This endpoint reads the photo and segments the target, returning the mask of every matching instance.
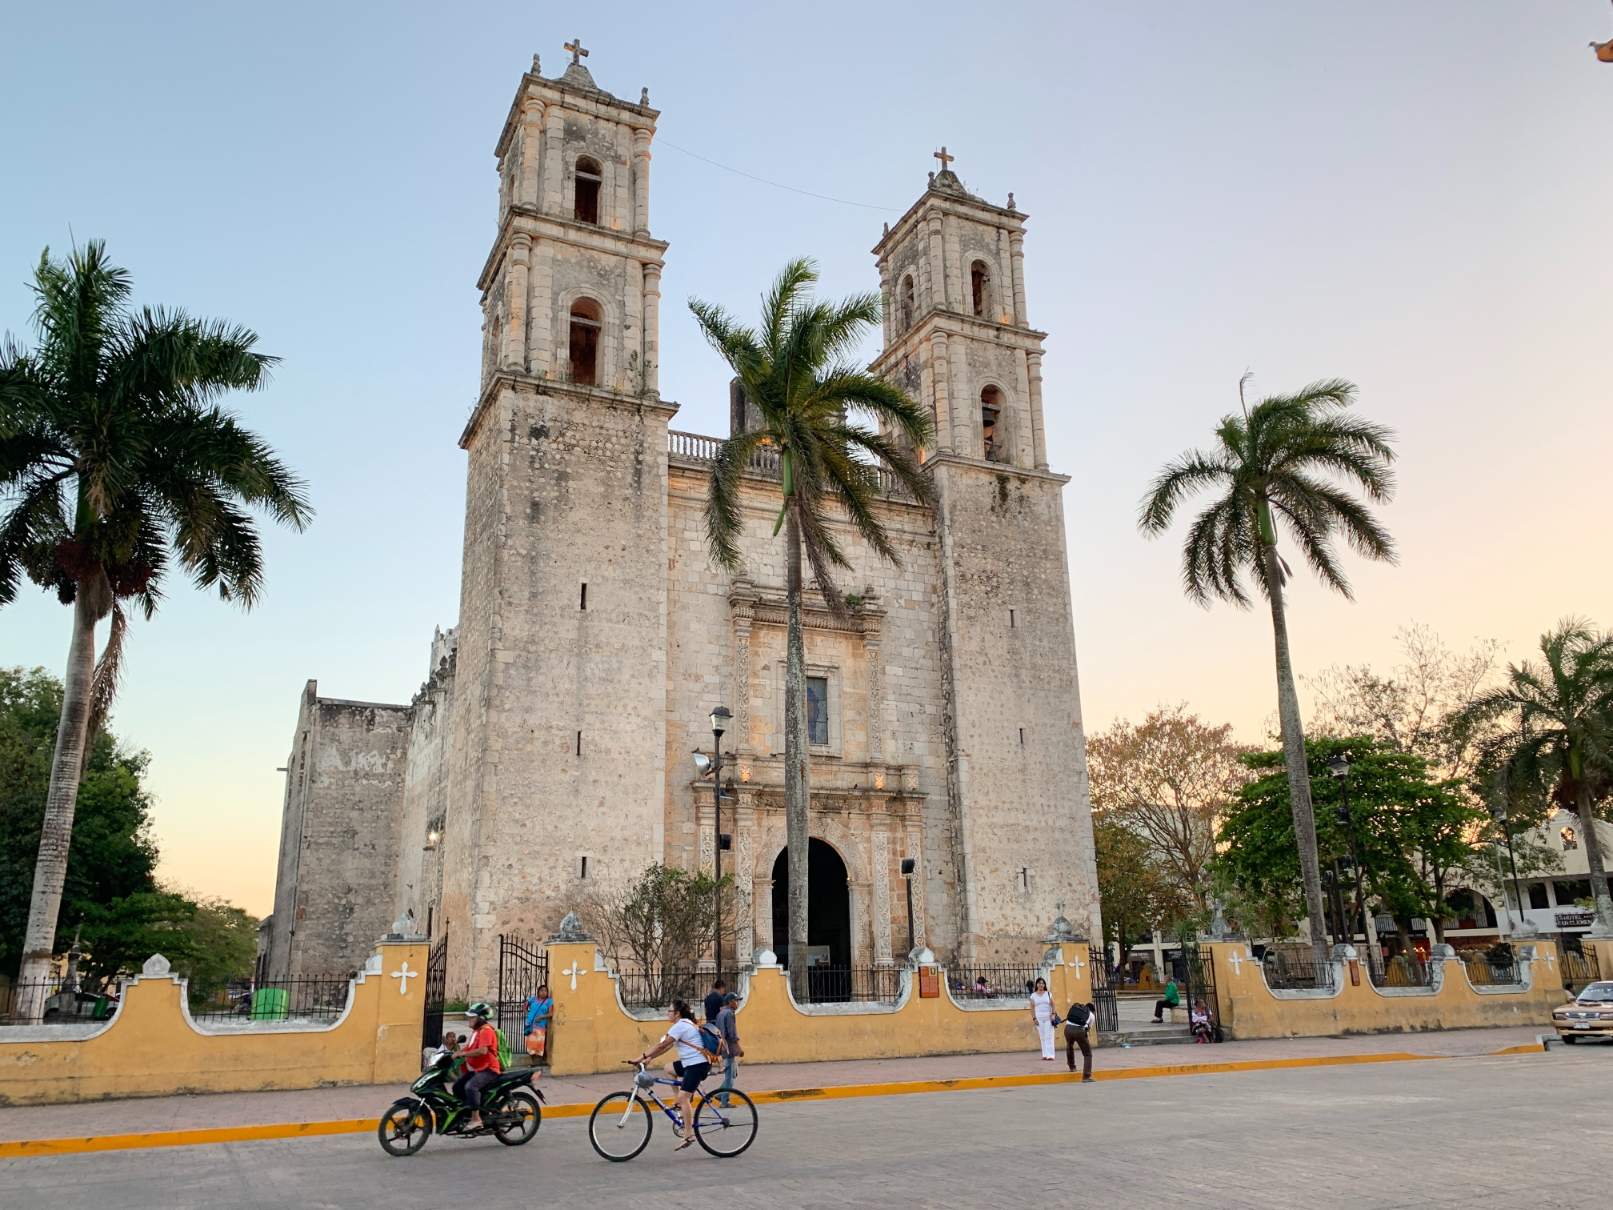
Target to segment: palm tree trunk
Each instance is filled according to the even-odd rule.
[[[1262,568],[1267,586],[1273,625],[1280,725],[1290,787],[1291,805],[1310,934],[1317,962],[1321,965],[1329,960],[1317,846],[1317,838],[1301,718],[1293,671],[1283,600],[1282,582],[1274,546],[1262,544]]]
[[[787,650],[785,716],[785,791],[788,886],[788,964],[792,986],[802,996],[807,988],[809,804],[808,777],[808,748],[804,707],[805,693],[804,639],[801,609],[802,589],[802,554],[800,525],[793,506],[787,514],[786,592],[787,602]]]
[[[1596,831],[1595,820],[1588,786],[1582,778],[1577,785],[1576,804],[1591,883],[1596,922],[1593,931],[1598,934],[1613,936],[1613,897],[1609,891],[1609,885]]]
[[[90,705],[90,685],[93,673],[98,594],[81,583],[75,601],[64,696],[42,826],[18,983],[25,989],[18,1011],[25,1024],[40,1020],[44,1008],[43,982],[49,978],[56,931],[71,842],[76,801],[84,761],[83,756]],[[40,993],[32,994],[29,984]]]

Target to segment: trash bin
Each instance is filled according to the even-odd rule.
[[[285,1020],[288,1015],[288,992],[286,988],[267,987],[257,989],[253,995],[251,1013],[251,1018],[255,1020]]]

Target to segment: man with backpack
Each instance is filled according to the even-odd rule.
[[[1095,1005],[1090,1002],[1084,1005],[1074,1002],[1065,1017],[1064,1030],[1068,1067],[1072,1073],[1076,1070],[1074,1053],[1078,1045],[1083,1055],[1082,1082],[1093,1082],[1092,1069],[1092,1051],[1090,1037],[1095,1019]]]

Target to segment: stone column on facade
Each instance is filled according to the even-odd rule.
[[[933,375],[937,414],[936,418],[937,440],[943,450],[958,452],[965,448],[957,444],[950,385],[950,365],[947,354],[947,333],[935,330],[930,339],[930,362]]]
[[[613,231],[631,231],[635,229],[632,212],[633,196],[631,167],[633,160],[630,129],[625,126],[617,126],[615,134],[616,153],[612,165],[612,196],[611,211],[607,225]]]
[[[1021,349],[1014,352],[1014,364],[1017,394],[1020,404],[1012,434],[1015,454],[1014,461],[1018,466],[1031,466],[1036,464],[1034,435],[1035,415],[1031,405],[1031,388],[1026,355]]]
[[[649,174],[651,158],[651,134],[647,129],[636,128],[633,132],[634,231],[644,236],[649,234]]]
[[[916,812],[906,818],[906,851],[903,856],[913,858],[915,862],[915,872],[912,877],[913,887],[913,930],[916,946],[926,945],[925,910],[925,888],[927,884],[923,846],[922,820]]]
[[[1023,261],[1023,231],[1012,231],[1010,235],[1013,299],[1016,322],[1022,326],[1028,326],[1028,315],[1026,302]]]
[[[956,216],[948,215],[943,218],[943,252],[946,271],[947,299],[957,301],[957,310],[969,313],[971,309],[966,300],[970,297],[965,285],[966,277],[962,262],[959,222]]]
[[[548,214],[562,214],[564,163],[564,121],[561,109],[557,106],[548,106],[545,115],[544,153],[542,165],[541,184],[542,209]]]
[[[644,267],[641,261],[631,260],[626,263],[622,330],[612,343],[615,350],[612,363],[623,368],[619,377],[625,382],[625,389],[635,394],[642,394],[647,380],[643,373],[642,361],[643,333],[641,328],[644,311]]]
[[[735,814],[735,854],[733,867],[734,921],[734,964],[736,969],[747,969],[753,963],[754,919],[753,892],[754,834],[754,807],[752,795],[742,789],[739,793]]]
[[[930,288],[928,305],[937,311],[947,309],[948,301],[943,244],[943,224],[941,214],[932,214],[928,221],[928,233]]]
[[[889,263],[885,257],[880,257],[877,267],[880,279],[880,289],[882,304],[882,324],[884,348],[889,349],[894,342],[894,301],[892,295]]]
[[[888,817],[881,813],[874,818],[872,841],[872,855],[874,960],[875,966],[888,966],[892,964],[890,873],[890,846],[887,828]]]
[[[536,242],[530,270],[530,318],[528,324],[527,364],[531,372],[555,374],[557,370],[555,355],[553,308],[554,268],[552,250],[545,251],[541,240]]]
[[[962,339],[949,343],[950,364],[949,373],[953,402],[954,446],[957,452],[974,457],[983,457],[983,451],[979,430],[979,413],[978,402],[973,392],[968,371],[966,342]]]
[[[1043,354],[1038,351],[1030,351],[1025,354],[1029,391],[1029,407],[1031,422],[1034,466],[1040,470],[1048,470],[1042,395],[1043,378],[1042,369]]]
[[[1005,228],[999,228],[997,234],[998,255],[996,276],[992,284],[992,312],[990,317],[997,323],[1012,323],[1014,299],[1012,272],[1012,259],[1009,231]]]
[[[732,698],[735,707],[734,744],[736,751],[748,750],[751,746],[750,726],[751,640],[753,620],[753,607],[750,601],[738,601],[733,604],[734,661]]]
[[[525,101],[523,108],[520,173],[516,199],[520,204],[534,206],[539,204],[540,173],[543,154],[543,123],[545,104],[536,98]]]
[[[753,953],[759,953],[764,950],[778,952],[773,935],[772,912],[772,899],[773,881],[771,877],[752,879],[752,922],[754,934]]]
[[[505,349],[501,361],[503,367],[524,372],[527,367],[528,274],[531,251],[531,237],[523,233],[517,233],[511,237],[506,253],[505,284],[505,297],[507,320],[504,336]]]
[[[659,373],[659,351],[658,334],[661,268],[659,264],[646,262],[644,268],[643,328],[644,391],[648,396],[659,397],[658,377]]]
[[[884,722],[883,713],[883,680],[878,631],[864,634],[864,652],[868,683],[867,724],[868,758],[871,764],[877,765],[882,762]]]

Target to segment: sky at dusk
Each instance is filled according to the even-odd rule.
[[[28,276],[42,249],[98,236],[135,278],[137,299],[247,323],[283,362],[270,389],[234,404],[309,482],[318,517],[307,534],[266,531],[267,594],[250,615],[173,581],[157,619],[136,624],[113,729],[149,752],[163,876],[261,913],[270,908],[286,754],[304,681],[330,696],[406,703],[425,676],[430,634],[457,616],[465,457],[455,444],[479,385],[480,319],[475,281],[496,230],[495,139],[533,52],[558,75],[565,41],[580,33],[600,87],[661,109],[651,180],[652,233],[671,243],[663,284],[661,386],[683,431],[725,432],[728,370],[702,342],[682,300],[697,294],[746,315],[787,257],[816,256],[831,296],[877,287],[872,244],[919,194],[943,142],[972,191],[1030,214],[1024,254],[1031,323],[1048,332],[1044,393],[1050,465],[1072,477],[1064,499],[1085,715],[1092,730],[1176,701],[1258,739],[1275,702],[1268,616],[1189,604],[1179,590],[1180,533],[1146,542],[1134,528],[1137,499],[1161,462],[1208,437],[1249,369],[1258,393],[1339,375],[1359,383],[1361,412],[1397,430],[1399,492],[1381,515],[1401,545],[1398,567],[1349,565],[1354,603],[1300,574],[1289,618],[1298,669],[1395,660],[1395,631],[1418,620],[1458,647],[1491,637],[1515,660],[1562,614],[1613,624],[1613,569],[1604,538],[1609,450],[1613,74],[1585,45],[1613,34],[1607,0],[1362,0],[1352,3],[912,5],[613,5],[553,16],[546,5],[31,5],[10,13],[0,55],[7,175],[0,197],[0,329],[28,338]],[[64,666],[69,612],[32,587],[0,613],[0,665]]]

